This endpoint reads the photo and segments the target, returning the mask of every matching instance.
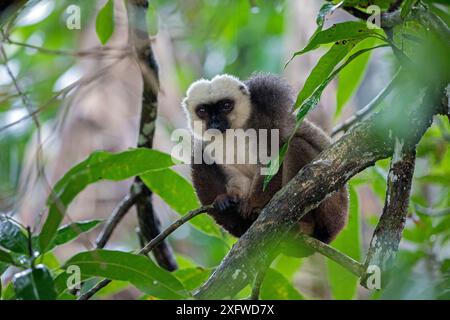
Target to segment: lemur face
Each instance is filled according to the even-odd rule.
[[[247,87],[238,79],[229,75],[219,75],[210,80],[201,79],[193,83],[187,91],[187,96],[183,101],[182,105],[188,117],[190,129],[198,138],[202,138],[204,132],[209,129],[216,129],[222,134],[228,129],[235,129],[242,128],[245,124],[250,116],[251,110],[250,94]]]
[[[198,105],[195,109],[195,112],[198,117],[206,123],[206,129],[216,129],[223,133],[228,129],[230,129],[230,122],[228,118],[229,114],[233,111],[235,103],[233,99],[229,98],[225,98],[214,102],[202,104]]]

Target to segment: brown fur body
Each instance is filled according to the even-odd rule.
[[[229,184],[234,177],[230,176],[230,172],[224,165],[212,164],[192,164],[192,171],[193,183],[200,200],[203,205],[211,204],[215,201],[225,203],[225,209],[213,209],[208,212],[219,224],[234,236],[239,237],[251,226],[262,208],[268,203],[275,193],[285,185],[297,174],[299,170],[310,162],[325,148],[330,144],[330,139],[323,131],[305,119],[291,141],[283,165],[263,192],[263,186],[264,176],[260,175],[259,170],[251,177],[251,187],[246,196],[241,196],[239,192],[234,193]],[[280,129],[280,147],[285,143],[294,128],[295,120],[292,110],[293,103],[291,89],[285,81],[278,77],[271,75],[257,75],[244,82],[249,91],[252,108],[252,112],[243,129]],[[301,219],[299,226],[301,231],[310,234],[320,240],[327,243],[333,240],[345,225],[347,220],[348,198],[347,191],[344,187],[328,198],[317,207]],[[204,148],[206,143],[196,143],[193,148]],[[239,205],[230,205],[230,201],[237,197]]]

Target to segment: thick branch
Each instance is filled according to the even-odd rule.
[[[158,93],[159,89],[158,74],[158,66],[154,56],[149,35],[147,31],[146,18],[146,13],[148,5],[147,0],[127,0],[127,9],[130,29],[129,36],[132,45],[143,77],[143,86],[141,116],[138,143],[138,147],[152,148],[157,114]],[[160,233],[160,222],[153,209],[152,200],[152,191],[137,177],[132,188],[141,190],[140,195],[136,201],[136,206],[140,230],[144,243],[146,243],[155,237]],[[170,271],[177,269],[177,265],[171,249],[167,243],[161,242],[157,248],[153,252],[155,258],[160,266]]]
[[[353,128],[339,140],[319,155],[316,160],[306,166],[282,189],[277,193],[263,210],[258,218],[245,234],[240,238],[207,282],[200,288],[195,297],[201,299],[212,299],[232,297],[253,280],[259,265],[263,265],[268,255],[277,248],[290,229],[294,225],[308,212],[319,205],[321,201],[340,188],[355,174],[372,165],[378,160],[386,158],[393,154],[395,139],[402,139],[406,146],[415,146],[432,121],[433,115],[442,111],[439,103],[431,99],[424,99],[424,103],[411,106],[409,110],[399,110],[390,106],[371,116]]]
[[[420,21],[423,25],[436,30],[443,39],[444,40],[449,39],[450,35],[450,30],[446,23],[441,20],[441,18],[436,15],[429,9],[420,5],[416,7],[412,8],[408,16],[404,20],[401,16],[401,10],[397,10],[392,12],[383,13],[381,16],[381,27],[384,29],[392,28],[405,22],[405,20],[416,20]]]
[[[377,266],[382,272],[386,272],[392,264],[398,249],[407,216],[410,192],[411,185],[414,171],[415,159],[415,149],[405,144],[400,138],[396,140],[394,154],[392,160],[387,182],[387,188],[384,209],[373,235],[365,263],[366,270],[370,266]],[[361,280],[362,285],[367,282],[367,274]]]

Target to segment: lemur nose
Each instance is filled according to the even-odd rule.
[[[212,129],[216,129],[222,132],[225,132],[226,128],[222,123],[218,122],[214,122],[210,124],[209,128]]]

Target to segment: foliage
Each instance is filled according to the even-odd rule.
[[[68,268],[74,265],[80,268],[85,292],[103,278],[114,280],[108,289],[102,291],[96,296],[104,298],[135,286],[146,298],[169,299],[187,299],[207,279],[235,240],[221,231],[211,218],[201,215],[189,222],[187,247],[193,253],[177,252],[177,260],[181,268],[173,273],[165,271],[145,256],[117,250],[82,250],[61,264],[55,256],[55,248],[65,245],[103,224],[103,220],[76,221],[60,227],[67,209],[83,189],[104,180],[118,181],[137,176],[174,211],[181,215],[200,206],[191,183],[172,168],[176,164],[167,153],[146,149],[133,149],[114,153],[97,151],[69,170],[54,186],[46,204],[48,214],[40,232],[26,228],[10,213],[0,215],[0,274],[4,275],[4,287],[0,281],[1,299],[74,299],[67,287],[70,275]],[[40,120],[49,125],[56,123],[61,100],[55,97],[65,86],[64,75],[73,73],[77,55],[70,54],[82,35],[80,31],[60,27],[69,4],[81,5],[83,28],[95,19],[95,30],[101,44],[105,49],[115,30],[114,1],[109,0],[96,12],[96,1],[44,1],[43,14],[36,20],[25,19],[39,4],[32,5],[15,19],[11,18],[1,22],[2,31],[10,28],[1,43],[8,59],[0,68],[0,164],[0,210],[14,213],[20,176],[26,145],[37,132],[12,81],[8,80],[6,65],[13,71],[33,105],[38,107]],[[338,120],[350,103],[362,100],[364,86],[370,86],[369,93],[376,94],[378,90],[367,81],[374,54],[380,52],[391,74],[400,67],[406,69],[413,67],[423,80],[413,88],[424,89],[449,80],[449,45],[438,34],[413,16],[414,7],[423,6],[422,1],[404,0],[400,9],[403,22],[386,33],[381,29],[371,29],[362,21],[344,21],[327,27],[326,19],[336,11],[351,8],[365,14],[368,4],[377,4],[385,12],[394,2],[387,0],[373,1],[347,0],[343,1],[327,1],[318,12],[317,28],[304,48],[294,53],[291,59],[298,59],[319,48],[326,50],[309,74],[303,86],[298,92],[295,106],[298,125],[319,102],[324,90],[334,79],[338,79],[336,95],[337,107],[334,119]],[[387,286],[378,292],[360,293],[356,277],[331,260],[327,261],[326,278],[333,299],[350,299],[369,296],[374,299],[434,298],[449,299],[450,187],[450,126],[446,117],[440,117],[426,133],[418,147],[418,156],[408,217],[397,261],[398,277],[392,278]],[[183,88],[195,78],[226,72],[245,77],[256,70],[280,73],[283,69],[281,46],[285,30],[286,3],[282,1],[262,2],[259,7],[252,7],[249,1],[152,1],[147,14],[150,33],[155,35],[160,28],[157,21],[167,21],[175,11],[178,20],[189,33],[178,43],[188,57],[176,65],[177,84]],[[358,261],[362,262],[365,245],[363,229],[374,229],[385,197],[389,161],[380,161],[350,181],[350,216],[348,226],[331,245]],[[308,295],[299,291],[294,274],[301,268],[304,259],[281,256],[277,258],[268,271],[261,288],[261,299],[305,299]],[[428,8],[449,25],[449,5],[427,0]],[[405,88],[401,87],[382,101],[384,106],[399,100],[415,103],[415,95],[407,97]],[[362,214],[365,203],[361,200],[369,193],[379,211]],[[272,173],[278,171],[288,147],[287,143],[271,166]],[[26,118],[13,126],[8,125],[22,117]],[[244,299],[248,290],[238,296]]]

